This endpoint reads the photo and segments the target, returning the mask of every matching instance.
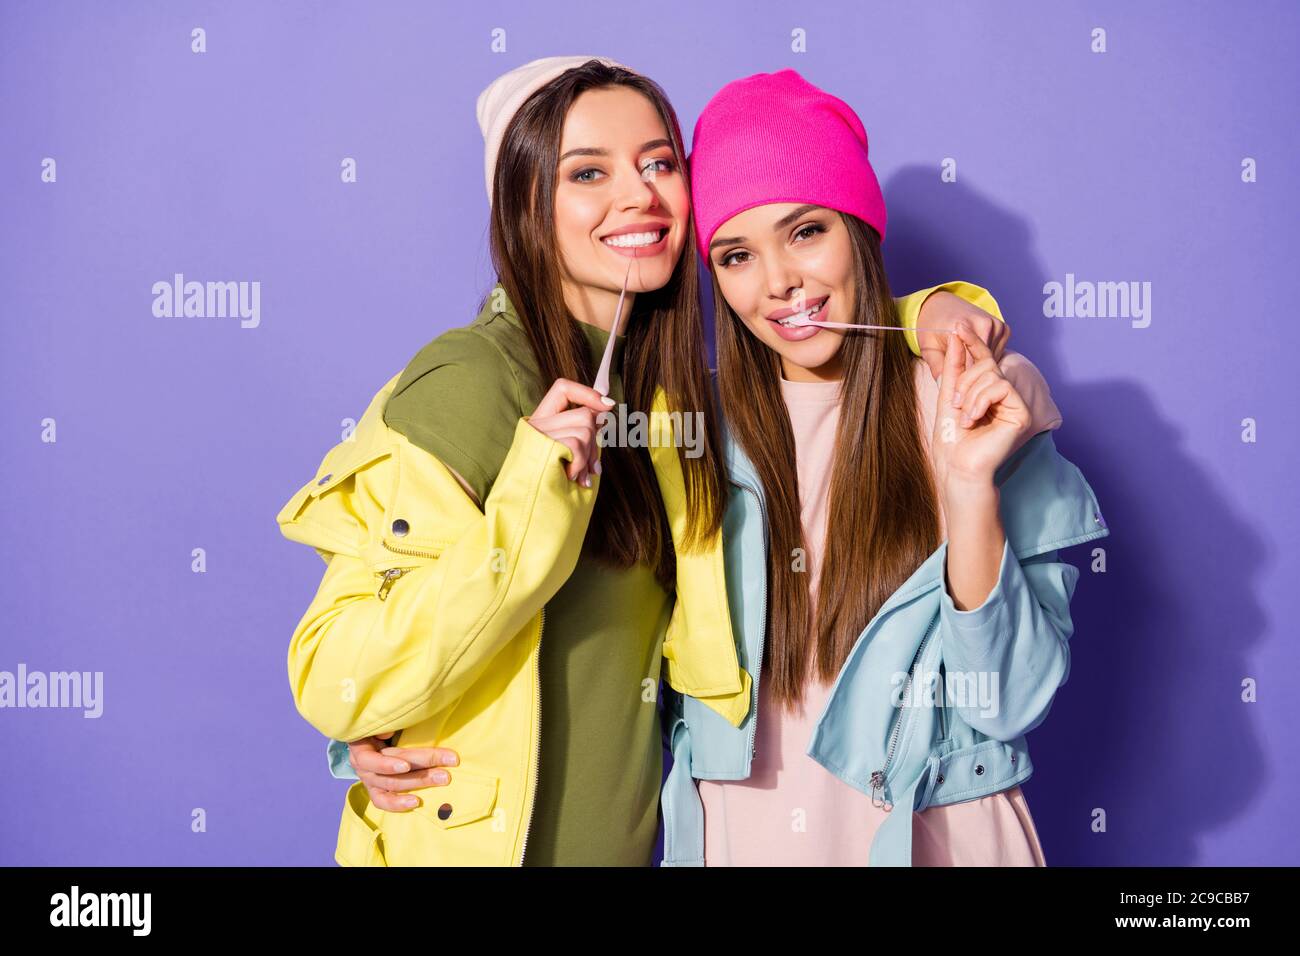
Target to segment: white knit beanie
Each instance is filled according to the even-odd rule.
[[[506,129],[514,115],[531,94],[568,70],[594,59],[606,65],[635,71],[611,59],[595,56],[554,56],[537,59],[516,68],[498,77],[478,96],[476,108],[478,122],[485,141],[485,175],[489,205],[492,201],[494,173],[497,157]]]

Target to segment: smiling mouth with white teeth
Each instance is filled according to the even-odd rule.
[[[666,236],[668,229],[663,228],[655,231],[636,233],[628,233],[607,237],[602,240],[606,245],[618,248],[637,248],[656,244]]]
[[[828,301],[828,297],[814,307],[781,319],[777,320],[777,324],[791,328],[796,328],[803,327],[801,320],[806,321],[814,319],[816,315],[820,313]]]

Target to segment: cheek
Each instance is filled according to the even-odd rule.
[[[605,208],[592,197],[579,191],[561,188],[557,193],[555,218],[557,233],[562,244],[574,244],[589,241],[604,220]]]
[[[671,181],[661,186],[660,194],[664,203],[673,216],[684,224],[690,215],[691,206],[689,189],[685,177],[681,176],[674,176]]]
[[[745,281],[719,266],[715,265],[719,286],[725,300],[734,312],[750,327],[754,328],[752,317],[755,312],[752,296],[748,292]]]

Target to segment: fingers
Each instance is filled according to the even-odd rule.
[[[976,362],[986,359],[993,359],[992,351],[982,338],[976,333],[969,323],[957,322],[954,326],[955,335],[961,340]]]
[[[985,353],[982,357],[975,357],[962,339],[962,330],[959,329],[958,335],[953,337],[962,342],[962,347],[971,359],[955,386],[953,405],[958,408],[965,407],[965,403],[976,383],[981,377],[990,373],[1001,375],[1000,368],[983,342],[978,343]],[[979,341],[971,337],[970,341]]]
[[[963,428],[968,428],[982,419],[989,404],[989,395],[997,389],[999,382],[1005,383],[1006,379],[991,371],[982,374],[963,392],[962,413],[959,423]]]
[[[571,459],[566,468],[566,474],[572,480],[589,477],[586,473],[591,454],[590,449],[595,443],[594,432],[584,428],[567,428],[549,432],[551,438],[567,446],[571,452]],[[584,481],[585,486],[590,487],[590,481]]]
[[[990,410],[996,410],[999,418],[1018,424],[1028,424],[1030,418],[1027,407],[1018,392],[1009,380],[1000,374],[982,379],[972,392],[965,406],[961,422],[962,427],[969,427],[983,420]]]
[[[384,810],[395,812],[407,811],[419,805],[419,798],[412,794],[394,793],[367,783],[366,788],[372,802],[377,807]]]
[[[1020,425],[1029,425],[1031,418],[1027,406],[1010,380],[1004,377],[997,380],[982,390],[977,398],[977,403],[969,412],[972,421],[977,422],[983,419],[991,410],[997,412],[997,418]]]
[[[572,404],[588,408],[595,412],[606,411],[615,404],[614,400],[602,395],[593,388],[565,378],[559,378],[552,385],[530,417],[548,417],[564,411]]]
[[[951,407],[957,390],[957,383],[963,372],[965,351],[960,340],[956,336],[948,335],[940,383],[940,412]]]
[[[420,804],[419,798],[405,791],[448,785],[451,780],[450,773],[442,767],[453,767],[459,764],[458,754],[451,749],[431,747],[417,748],[387,747],[377,753],[372,746],[378,738],[372,737],[359,742],[355,750],[351,749],[353,766],[375,805],[379,808],[395,812],[410,810]],[[391,738],[391,733],[381,737]]]
[[[445,768],[415,770],[401,774],[379,774],[359,772],[358,777],[369,787],[394,792],[405,791],[449,784],[451,779],[450,774]]]
[[[358,774],[362,772],[383,773],[398,773],[408,771],[411,767],[405,760],[379,754],[379,745],[392,736],[390,732],[382,738],[373,736],[349,743],[349,763]]]
[[[587,487],[593,487],[591,473],[600,474],[598,431],[614,401],[591,388],[571,380],[561,378],[556,380],[527,421],[536,429],[556,441],[565,444],[572,453],[565,470],[569,480],[579,480]],[[570,409],[570,403],[579,407]]]
[[[434,768],[442,766],[450,767],[457,766],[459,762],[458,755],[454,750],[434,747],[414,748],[389,747],[382,750],[383,755],[406,760],[414,768],[421,769]]]

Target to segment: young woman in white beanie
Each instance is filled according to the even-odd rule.
[[[730,642],[720,544],[726,481],[706,352],[684,144],[673,108],[654,82],[606,58],[552,57],[526,64],[493,82],[478,99],[497,282],[473,322],[435,337],[376,396],[358,428],[358,447],[334,450],[279,516],[284,535],[314,546],[328,565],[321,587],[290,642],[289,670],[298,710],[328,737],[334,775],[360,778],[347,795],[335,858],[343,864],[647,865],[655,845],[662,760],[657,694],[661,668],[672,687],[706,700],[730,720],[742,720],[750,685]],[[654,448],[599,444],[600,414],[617,406],[620,414],[680,410],[700,419],[698,447]],[[967,323],[1000,351],[1007,335],[1001,322],[938,286],[897,301],[903,324],[925,328]],[[591,389],[627,279],[606,394]],[[959,294],[978,299],[983,290],[955,283]]]

